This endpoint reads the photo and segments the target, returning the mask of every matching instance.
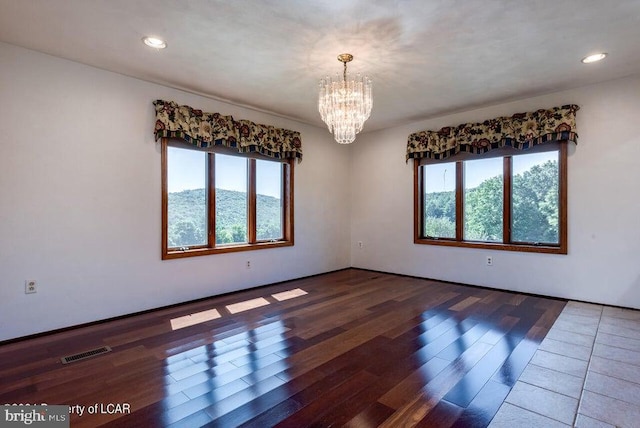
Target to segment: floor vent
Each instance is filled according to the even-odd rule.
[[[67,364],[90,358],[95,356],[110,352],[111,352],[111,348],[107,346],[102,347],[98,348],[72,355],[61,358],[61,362],[64,364]]]

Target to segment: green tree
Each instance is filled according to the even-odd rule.
[[[206,222],[206,198],[204,189],[197,189],[168,193],[168,239],[170,247],[176,247],[200,245],[206,244],[206,233],[207,229]]]
[[[231,241],[235,243],[246,242],[247,240],[246,225],[240,224],[234,224],[231,228],[231,232],[233,241]]]
[[[205,189],[193,189],[168,193],[169,206],[168,211],[168,239],[170,247],[202,245],[207,243],[207,209]],[[216,189],[216,243],[221,244],[241,242],[247,242],[247,196],[245,192]],[[257,195],[257,204],[259,224],[258,239],[275,239],[281,237],[280,225],[282,213],[282,204],[280,199],[264,195]]]
[[[424,227],[424,232],[426,236],[440,237],[455,238],[455,191],[446,191],[444,192],[434,192],[425,194],[425,201],[424,214],[425,218]]]
[[[557,161],[548,161],[541,165],[535,165],[529,170],[514,177],[513,189],[512,240],[526,242],[538,242],[555,243],[559,241],[558,214],[558,166]]]
[[[455,238],[456,234],[456,226],[455,221],[449,219],[445,217],[425,217],[425,228],[424,232],[426,236],[438,237]]]
[[[193,221],[183,220],[174,224],[169,233],[169,244],[174,247],[187,246],[201,245],[206,242],[206,237],[203,228],[198,226]]]
[[[455,191],[446,191],[444,192],[439,192],[427,193],[425,200],[426,201],[425,208],[425,215],[431,217],[445,217],[453,221],[455,217]]]
[[[503,233],[503,183],[501,175],[484,180],[477,188],[465,190],[464,211],[465,218],[464,219],[465,239],[471,240],[494,241],[502,241]]]

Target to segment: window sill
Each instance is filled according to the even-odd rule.
[[[433,245],[482,249],[508,251],[540,253],[557,254],[567,255],[567,249],[560,246],[539,245],[517,244],[490,243],[486,242],[457,241],[444,238],[440,239],[418,238],[414,240],[414,244],[429,245]]]
[[[183,250],[175,250],[163,251],[162,258],[164,260],[208,255],[226,253],[249,251],[266,249],[292,246],[294,245],[293,241],[278,241],[274,242],[261,242],[253,244],[226,245],[213,248],[198,248]]]

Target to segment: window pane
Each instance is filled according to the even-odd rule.
[[[423,173],[424,181],[423,185],[424,193],[424,204],[423,208],[424,216],[424,227],[423,232],[424,236],[429,237],[456,238],[456,201],[455,197],[456,177],[456,163],[448,163],[423,166]]]
[[[558,210],[559,206],[559,169],[558,165],[559,151],[548,152],[513,156],[512,234],[512,240],[517,242],[546,243],[559,244]]]
[[[215,154],[215,167],[216,199],[215,204],[216,244],[243,243],[247,242],[247,158]]]
[[[464,240],[502,242],[503,238],[503,157],[468,161],[464,161]]]
[[[260,160],[256,160],[256,216],[257,240],[265,240],[280,239],[283,237],[282,230],[283,209],[282,204],[282,164],[278,162]]]
[[[206,175],[207,168],[206,163],[206,153],[192,150],[168,147],[167,154],[168,213],[167,217],[168,233],[168,248],[207,245],[207,226]]]

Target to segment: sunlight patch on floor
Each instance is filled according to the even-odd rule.
[[[172,319],[171,324],[172,330],[176,330],[198,324],[215,319],[222,317],[219,312],[215,309],[203,311]]]
[[[279,301],[282,301],[298,297],[304,295],[308,294],[307,292],[299,288],[298,288],[290,290],[270,295],[274,298]]]
[[[170,320],[172,330],[176,330],[202,323],[223,317],[218,310],[213,309],[203,311],[175,318]],[[234,314],[271,304],[265,298],[261,297],[227,305],[226,308],[230,314]],[[276,301],[283,301],[309,294],[300,288],[289,290],[271,295]]]
[[[253,299],[237,303],[225,306],[231,314],[235,314],[241,312],[270,304],[266,299],[262,298]]]

